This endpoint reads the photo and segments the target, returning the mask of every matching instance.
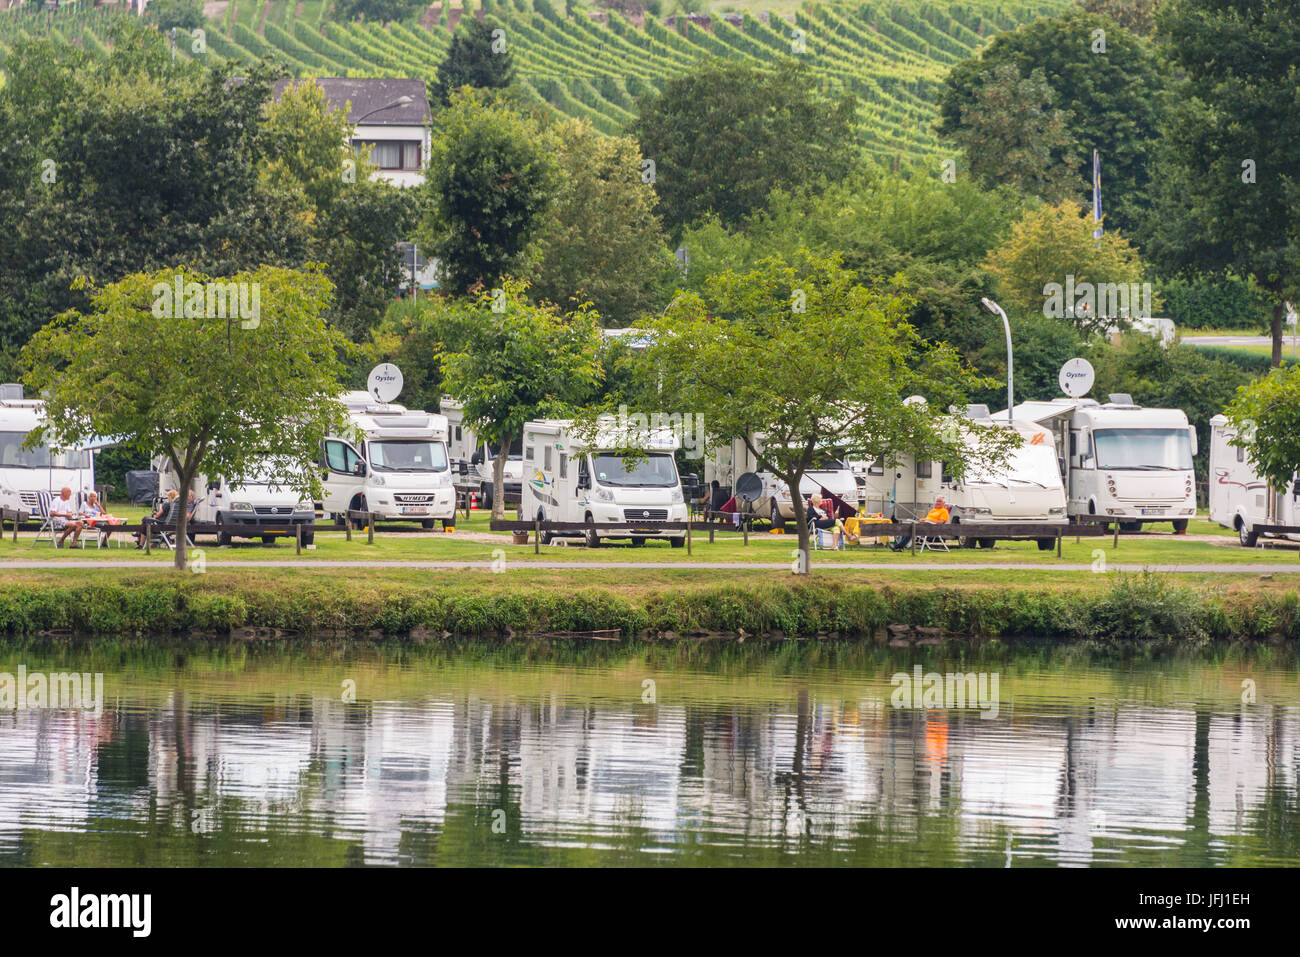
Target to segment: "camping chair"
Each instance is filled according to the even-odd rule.
[[[162,514],[156,519],[151,516],[142,519],[142,524],[148,529],[149,545],[161,544],[170,549],[174,549],[174,533],[172,529],[174,525],[174,503],[164,502],[159,504],[162,509]]]
[[[37,502],[37,514],[42,524],[30,545],[35,546],[41,539],[42,535],[48,534],[52,546],[57,544],[54,535],[54,530],[53,518],[51,514],[51,494],[44,490],[38,490],[36,494]]]
[[[917,534],[917,551],[923,551],[927,550],[949,552],[950,550],[948,545],[941,535],[927,535]]]

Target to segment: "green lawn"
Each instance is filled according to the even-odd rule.
[[[561,546],[513,545],[504,533],[482,540],[490,520],[481,512],[466,522],[462,517],[455,532],[412,535],[377,527],[374,544],[368,544],[365,532],[354,532],[350,543],[342,531],[317,531],[315,548],[303,552],[305,559],[344,561],[445,561],[490,562],[502,559],[510,569],[541,561],[561,561],[578,565],[595,561],[682,563],[693,561],[776,563],[792,562],[797,537],[756,531],[746,545],[738,532],[717,532],[711,545],[706,532],[693,535],[691,553],[656,540],[636,549],[625,542],[610,542],[595,550],[584,548],[576,538]],[[1234,533],[1199,518],[1189,528],[1190,536],[1214,536],[1212,541],[1199,541],[1161,531],[1121,536],[1116,549],[1111,536],[1064,539],[1060,562],[1093,564],[1103,557],[1106,563],[1153,565],[1213,563],[1239,565],[1245,573],[1255,564],[1295,561],[1300,571],[1300,556],[1293,545],[1258,550],[1238,547]],[[960,566],[997,564],[1013,561],[1035,566],[1058,563],[1055,551],[1040,551],[1035,542],[1001,542],[993,549],[963,549],[953,545],[950,552],[893,553],[881,547],[851,546],[842,551],[815,551],[813,566],[828,570],[847,563],[871,562],[884,572],[917,564],[945,563]],[[32,533],[22,533],[16,546],[8,534],[0,544],[0,560],[81,560],[88,564],[108,560],[167,563],[172,553],[157,549],[149,556],[133,547],[54,549],[46,541],[32,546]],[[293,539],[280,539],[274,545],[238,540],[230,548],[218,548],[210,538],[199,538],[205,560],[292,560],[295,556]],[[115,507],[113,513],[137,520],[142,510]],[[708,579],[712,573],[698,570],[689,573]]]

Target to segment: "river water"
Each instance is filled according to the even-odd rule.
[[[1294,652],[1099,658],[1061,649],[1006,652],[965,660],[940,653],[843,646],[630,647],[623,644],[520,646],[214,646],[163,648],[112,642],[86,647],[0,646],[0,865],[663,865],[788,864],[873,866],[1300,865],[1300,693]],[[21,667],[32,674],[102,673],[103,699],[5,705],[3,681]],[[983,674],[983,698],[906,701],[902,692],[925,689],[926,674]]]

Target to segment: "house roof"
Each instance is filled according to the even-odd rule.
[[[363,117],[365,125],[388,126],[428,126],[432,119],[425,81],[418,79],[386,78],[338,78],[328,77],[314,79],[323,91],[330,106],[335,109],[348,108],[348,121],[359,126]],[[307,81],[289,78],[278,80],[272,85],[272,97],[278,101],[285,88],[291,83]],[[403,96],[410,97],[412,102],[396,107],[382,108]]]

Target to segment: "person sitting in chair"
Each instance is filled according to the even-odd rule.
[[[840,545],[841,527],[838,519],[831,517],[828,508],[828,504],[819,492],[814,492],[807,503],[808,523],[813,530],[832,529],[832,547],[838,549]]]
[[[142,524],[146,526],[145,530],[136,534],[136,545],[137,549],[143,548],[145,544],[145,537],[149,532],[147,525],[163,525],[175,520],[172,510],[179,496],[177,489],[171,489],[167,492],[167,496],[153,515],[144,519]]]
[[[926,523],[947,524],[950,517],[950,512],[942,496],[936,498],[935,503],[922,521]],[[902,535],[888,547],[895,551],[900,551],[911,544],[911,535]]]
[[[53,528],[64,532],[56,546],[63,547],[70,533],[73,537],[74,548],[79,542],[79,537],[84,526],[79,513],[73,502],[71,489],[65,486],[61,490],[58,498],[51,504],[50,513]]]

